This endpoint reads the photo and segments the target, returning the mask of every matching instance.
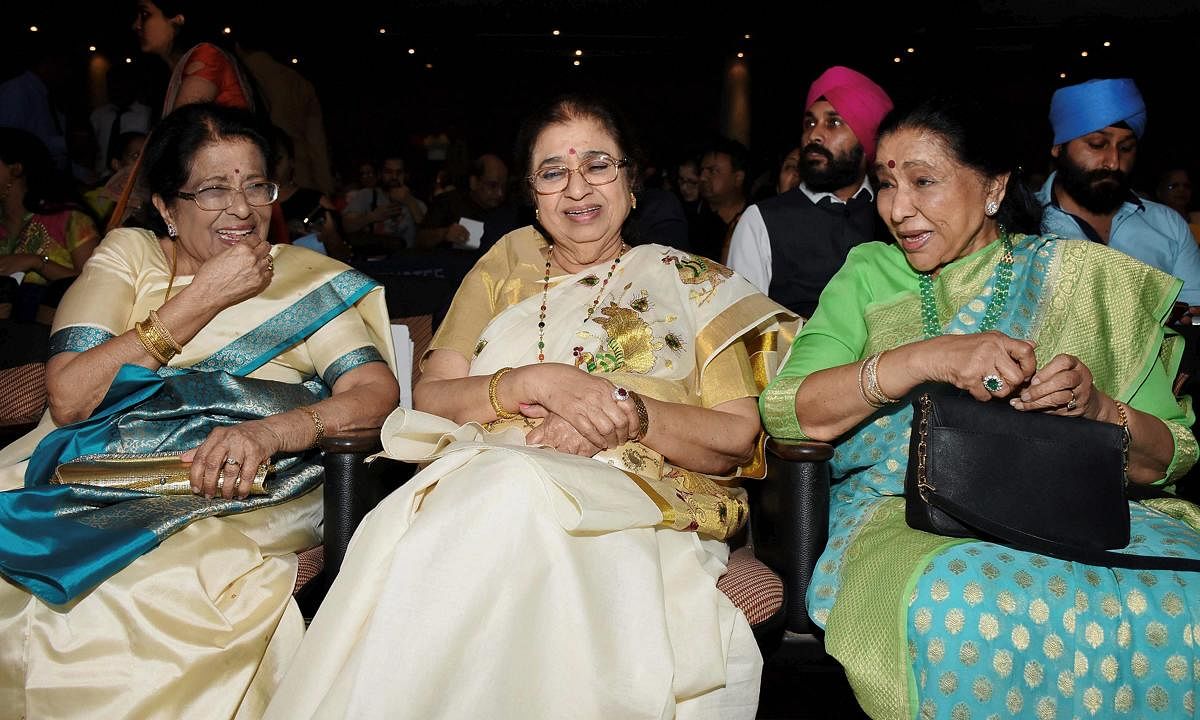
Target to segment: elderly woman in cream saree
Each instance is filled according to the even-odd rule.
[[[379,285],[341,264],[297,247],[271,248],[274,276],[264,292],[223,310],[185,345],[182,352],[156,371],[124,364],[99,407],[84,421],[57,428],[48,413],[36,430],[1,451],[0,528],[0,633],[0,716],[37,718],[134,717],[214,718],[259,717],[303,634],[303,622],[291,597],[296,572],[295,552],[320,543],[322,473],[311,452],[276,454],[264,495],[230,499],[48,484],[56,465],[92,453],[182,452],[199,444],[212,430],[313,405],[323,399],[347,372],[393,359],[387,316]],[[52,334],[52,352],[83,352],[110,342],[163,303],[172,273],[171,262],[148,230],[121,229],[110,233],[60,306]],[[176,292],[193,282],[188,275],[172,278]]]
[[[267,715],[271,718],[344,717],[559,717],[592,718],[754,717],[761,659],[745,618],[715,586],[729,555],[725,540],[744,524],[745,496],[732,479],[688,470],[652,448],[653,433],[588,457],[534,445],[541,412],[525,406],[519,418],[460,424],[425,413],[397,411],[383,427],[386,454],[430,464],[370,514],[355,536],[345,564]],[[545,280],[549,242],[527,227],[503,238],[466,278],[430,351],[452,350],[470,359],[469,375],[483,383],[502,368],[546,362],[574,367],[655,401],[652,422],[669,422],[658,401],[710,408],[738,398],[753,398],[774,360],[773,345],[789,315],[729,270],[713,262],[653,244],[621,250],[619,263],[602,263]]]

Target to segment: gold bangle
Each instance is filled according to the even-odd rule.
[[[149,318],[154,328],[168,345],[173,349],[175,354],[182,352],[182,347],[173,337],[167,328],[161,321],[156,311],[152,309],[149,314]]]
[[[509,367],[504,367],[494,373],[489,381],[488,394],[491,406],[497,418],[503,420],[510,420],[520,417],[520,414],[507,411],[501,405],[498,398],[497,392],[499,381],[506,373],[510,372],[513,368]]]
[[[1132,441],[1131,433],[1129,429],[1128,418],[1124,405],[1119,401],[1113,400],[1114,404],[1117,410],[1120,420],[1120,427],[1122,428],[1124,437],[1123,450],[1123,472],[1127,473],[1129,461],[1128,462],[1129,451]]]
[[[135,323],[135,330],[140,342],[148,353],[157,361],[162,365],[167,365],[170,359],[170,355],[165,352],[162,346],[161,340],[148,320]]]
[[[635,408],[639,419],[639,425],[636,437],[630,439],[637,441],[642,441],[648,433],[649,419],[647,410],[643,400],[637,392],[630,391],[629,396],[633,402]]]
[[[315,447],[319,445],[325,437],[325,427],[322,418],[316,410],[308,406],[300,406],[299,409],[310,416],[314,425],[315,435],[310,447]]]
[[[870,357],[862,361],[859,365],[858,374],[858,387],[860,395],[865,403],[874,408],[878,408],[882,406],[878,404],[868,395],[866,388],[864,373],[866,365],[870,361]]]
[[[871,356],[865,363],[865,372],[867,381],[866,388],[866,393],[874,402],[870,403],[877,407],[881,407],[885,405],[898,403],[899,400],[891,398],[882,391],[878,379],[877,368],[884,351],[881,351]]]

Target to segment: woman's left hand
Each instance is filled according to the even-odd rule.
[[[561,452],[590,457],[604,449],[590,442],[575,428],[560,416],[553,413],[535,414],[541,407],[528,409],[523,406],[522,411],[530,417],[544,417],[543,423],[526,435],[526,444],[530,446],[547,446]]]
[[[248,496],[252,480],[263,463],[269,463],[273,455],[281,450],[281,438],[270,429],[265,420],[256,420],[214,429],[201,445],[183,454],[182,461],[191,463],[190,480],[193,492],[211,498],[219,494],[226,499],[236,497],[243,499]],[[224,469],[224,480],[218,488],[218,477]]]
[[[1010,401],[1014,408],[1024,411],[1038,411],[1065,416],[1081,416],[1096,420],[1101,412],[1103,395],[1095,388],[1091,371],[1078,357],[1060,353],[1033,375],[1028,386],[1022,389],[1019,396]]]

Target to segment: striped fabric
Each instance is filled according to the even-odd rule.
[[[45,371],[45,363],[31,363],[0,370],[0,426],[37,422],[46,408],[47,398]]]
[[[749,548],[741,548],[730,553],[726,573],[719,578],[717,586],[731,601],[735,607],[740,608],[752,626],[769,618],[781,610],[783,602],[783,585],[781,579],[764,564],[755,557]]]
[[[293,591],[294,595],[323,570],[325,561],[324,546],[320,545],[297,553],[298,565],[298,571]]]

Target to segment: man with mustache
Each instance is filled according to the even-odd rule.
[[[893,104],[884,90],[861,73],[837,65],[825,71],[810,87],[806,99],[801,140],[800,187],[753,205],[744,212],[732,235],[728,264],[773,299],[804,317],[810,317],[826,284],[844,262],[851,247],[870,241],[891,239],[874,210],[874,191],[866,175],[875,151],[877,126]]]
[[[1101,242],[1183,280],[1184,286],[1178,298],[1190,306],[1200,306],[1200,253],[1185,221],[1167,206],[1138,197],[1131,191],[1129,178],[1147,121],[1146,105],[1132,79],[1097,79],[1057,90],[1051,100],[1050,119],[1054,132],[1052,154],[1057,168],[1036,195],[1044,207],[1042,231]]]

